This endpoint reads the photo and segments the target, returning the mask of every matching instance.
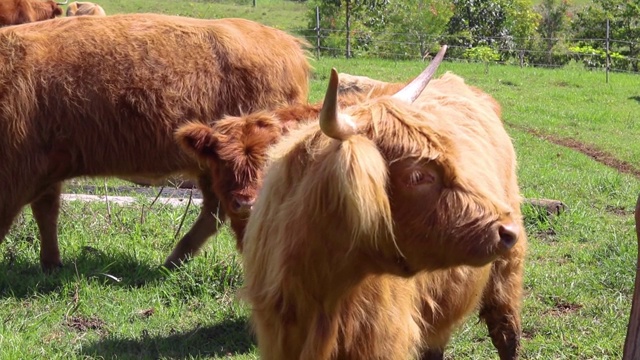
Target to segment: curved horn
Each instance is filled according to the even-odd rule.
[[[56,4],[61,5],[65,5],[67,4],[69,0],[64,1],[66,2],[56,2]]]
[[[325,96],[323,106],[320,113],[320,128],[325,135],[338,140],[345,140],[356,133],[357,129],[355,125],[348,116],[340,115],[337,110],[337,100],[339,80],[337,72],[335,68],[332,68],[328,87]]]
[[[433,60],[425,70],[409,84],[392,96],[395,98],[409,103],[413,103],[425,88],[434,75],[438,67],[442,61],[448,45],[443,45]]]

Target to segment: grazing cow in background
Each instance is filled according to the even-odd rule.
[[[443,56],[443,50],[425,72],[393,96],[381,96],[338,110],[336,104],[338,77],[333,71],[318,123],[308,123],[289,133],[272,150],[264,181],[245,230],[243,258],[245,281],[243,296],[249,301],[261,359],[404,359],[412,357],[440,359],[454,329],[472,312],[478,308],[502,360],[518,358],[523,263],[527,244],[521,214],[514,148],[492,103],[453,74],[443,75],[437,88],[425,87]]]
[[[196,119],[213,122],[223,117],[307,101],[309,68],[305,43],[282,31],[242,19],[205,20],[155,14],[129,14],[103,17],[70,17],[0,29],[0,186],[0,240],[5,237],[15,217],[26,204],[30,204],[41,235],[40,262],[46,271],[61,265],[57,236],[57,221],[62,180],[80,176],[109,176],[160,179],[179,173],[196,180],[203,193],[203,206],[199,217],[164,263],[170,267],[193,255],[217,229],[225,214],[211,188],[210,174],[199,166],[198,162],[183,153],[174,139],[174,133],[178,126]]]
[[[66,16],[77,16],[84,15],[103,16],[107,16],[104,10],[101,6],[91,2],[73,2],[68,5],[66,12]]]
[[[312,105],[306,104],[296,104],[268,111],[261,111],[240,117],[227,117],[210,125],[196,122],[182,126],[176,133],[176,138],[186,151],[211,171],[212,178],[216,179],[212,185],[212,190],[221,202],[236,236],[238,250],[242,252],[242,240],[247,220],[258,193],[263,175],[263,169],[267,162],[267,151],[292,129],[298,127],[303,123],[310,120],[316,121],[322,107],[322,103]],[[403,88],[407,83],[388,83],[361,76],[346,74],[339,74],[340,81],[339,88],[340,96],[338,100],[341,106],[353,105],[369,98],[374,98],[385,95],[391,95]],[[466,86],[494,107],[497,114],[501,113],[499,106],[494,99],[475,87]],[[449,82],[444,82],[435,78],[429,85],[430,89],[450,86]],[[133,179],[136,183],[146,185],[143,181]]]
[[[59,3],[54,1],[26,0],[2,0],[0,3],[0,26],[16,25],[33,22],[51,19],[62,14],[62,8],[59,6],[67,3]]]

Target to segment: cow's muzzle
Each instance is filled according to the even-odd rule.
[[[232,207],[232,211],[239,214],[244,213],[250,213],[255,202],[255,199],[249,198],[234,198],[231,205]]]
[[[520,225],[514,222],[502,222],[498,224],[499,246],[504,250],[509,250],[517,243],[519,235],[521,230]]]

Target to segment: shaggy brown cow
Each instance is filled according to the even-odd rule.
[[[632,306],[626,337],[623,354],[623,360],[640,360],[640,262],[640,197],[639,195],[635,210],[635,226],[638,245],[638,250],[636,272],[634,290],[632,301]]]
[[[437,88],[424,87],[435,70],[431,64],[424,74],[393,96],[382,96],[336,111],[337,73],[333,72],[319,123],[309,123],[291,132],[271,150],[271,159],[260,194],[249,219],[244,240],[245,297],[250,303],[261,356],[265,359],[402,359],[417,357],[440,360],[453,330],[478,307],[502,360],[518,357],[523,264],[527,240],[521,218],[514,149],[492,104],[454,75],[446,74]],[[433,63],[440,62],[442,52]]]
[[[59,3],[54,1],[24,0],[2,0],[0,3],[0,26],[16,25],[45,20],[52,19],[62,14],[62,8],[58,5],[63,5],[67,2]]]
[[[103,16],[107,16],[104,10],[101,6],[91,2],[73,2],[68,5],[66,12],[66,16],[78,16],[82,15]]]
[[[194,254],[216,230],[225,216],[217,198],[209,191],[212,179],[197,163],[181,151],[172,134],[178,126],[194,119],[213,121],[227,115],[237,115],[290,103],[305,102],[307,98],[309,67],[303,42],[281,31],[242,19],[205,20],[153,14],[131,14],[102,17],[72,17],[0,29],[0,135],[0,180],[3,190],[0,195],[0,239],[4,238],[13,220],[24,205],[30,204],[41,234],[41,264],[46,270],[61,265],[56,229],[61,181],[78,176],[103,176],[163,178],[179,173],[197,180],[203,192],[204,202],[200,217],[165,262],[169,267]]]

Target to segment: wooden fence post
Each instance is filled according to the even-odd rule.
[[[622,359],[625,360],[640,360],[640,268],[638,263],[636,261],[636,270],[634,290],[631,309]],[[638,262],[640,259],[640,195],[637,201],[635,212],[635,223],[638,246]]]

